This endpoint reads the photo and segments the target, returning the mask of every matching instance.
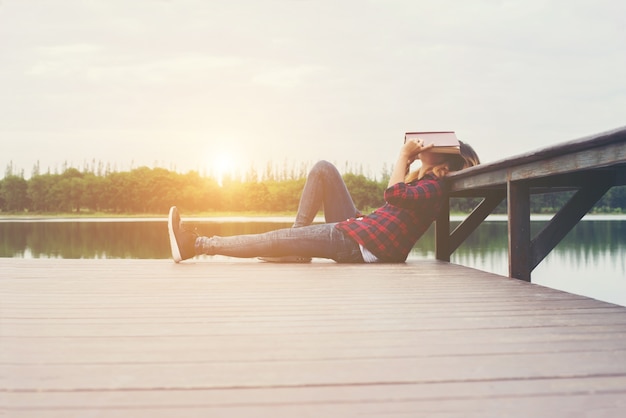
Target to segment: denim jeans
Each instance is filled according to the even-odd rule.
[[[234,257],[269,257],[292,256],[315,257],[332,259],[338,262],[363,262],[359,244],[334,226],[337,222],[359,215],[357,210],[338,170],[330,162],[320,161],[314,165],[309,174],[303,190],[296,219],[292,228],[285,228],[265,233],[224,237],[199,237],[196,241],[196,250],[197,254],[222,255]],[[322,224],[312,225],[315,216],[323,206],[326,223]]]
[[[312,168],[307,178],[301,197],[294,227],[300,227],[310,225],[321,208],[323,207],[326,224],[327,223],[339,222],[358,215],[358,211],[354,204],[345,184],[340,174],[334,165],[326,161],[319,161]]]

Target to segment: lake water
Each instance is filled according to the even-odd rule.
[[[20,219],[16,220],[0,220],[0,257],[35,258],[119,258],[166,259],[171,257],[165,219],[69,219],[35,220]],[[626,306],[626,216],[589,216],[577,225],[532,273],[532,282],[538,284]],[[452,262],[503,275],[508,275],[507,225],[505,218],[489,217],[452,256]],[[214,219],[194,219],[189,222],[203,235],[225,235],[257,233],[292,225],[287,219],[257,219],[237,218]],[[409,256],[409,260],[434,259],[434,227],[418,242]],[[537,233],[545,222],[546,218],[536,218],[531,223],[532,232]]]

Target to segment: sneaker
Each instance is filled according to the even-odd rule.
[[[282,256],[280,257],[258,257],[259,260],[267,262],[276,263],[308,263],[312,261],[312,257],[296,256]]]
[[[170,210],[168,218],[168,229],[172,254],[173,259],[177,263],[183,260],[189,259],[195,256],[195,242],[197,237],[196,233],[188,231],[182,228],[182,222],[177,208],[174,205]]]

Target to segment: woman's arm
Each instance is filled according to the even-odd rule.
[[[408,209],[423,209],[425,206],[437,204],[437,202],[443,195],[443,189],[440,181],[433,179],[422,179],[411,185],[401,182],[391,186],[384,191],[384,198],[387,203],[397,207]]]
[[[413,139],[406,142],[401,148],[400,153],[389,180],[388,188],[396,184],[403,182],[408,172],[408,169],[412,162],[417,158],[419,153],[433,147],[433,144],[429,144],[428,146],[424,146],[423,140],[417,139]]]

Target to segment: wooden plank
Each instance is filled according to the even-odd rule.
[[[72,396],[63,392],[41,392],[37,393],[15,392],[10,395],[12,403],[26,405],[29,400],[36,400],[35,404],[43,408],[78,408],[101,403],[103,396],[110,407],[125,408],[143,404],[161,407],[170,406],[176,399],[179,404],[200,405],[207,407],[246,406],[273,406],[283,403],[312,405],[318,403],[343,403],[380,402],[391,403],[404,400],[423,401],[439,400],[443,401],[469,399],[477,400],[492,397],[506,398],[531,397],[538,401],[547,394],[568,394],[583,393],[591,386],[597,388],[597,394],[619,392],[623,389],[623,378],[611,376],[605,377],[590,377],[587,381],[575,378],[557,379],[541,379],[533,381],[530,386],[528,382],[512,380],[499,382],[495,385],[490,381],[399,384],[384,385],[299,387],[251,388],[245,390],[231,389],[171,390],[139,391],[132,394],[119,391],[104,392],[100,391],[83,392]]]
[[[236,399],[237,395],[242,396],[241,391],[233,391],[235,395],[225,396],[226,400],[236,398],[230,404],[226,401],[212,405],[213,392],[196,391],[182,393],[189,396],[183,397],[176,392],[174,400],[165,392],[159,397],[154,396],[147,399],[144,393],[126,394],[128,406],[116,401],[117,397],[104,395],[105,403],[101,397],[89,408],[85,404],[75,407],[43,408],[29,407],[12,410],[11,418],[93,416],[96,409],[98,417],[173,417],[254,417],[337,416],[415,417],[441,415],[450,416],[492,416],[527,417],[530,412],[533,417],[566,417],[587,416],[620,417],[619,412],[624,406],[623,393],[606,393],[601,389],[595,392],[568,392],[546,395],[535,394],[523,395],[482,396],[451,399],[436,395],[429,398],[402,397],[402,390],[398,396],[385,391],[387,395],[381,399],[377,396],[357,395],[354,400],[318,400],[318,388],[306,388],[301,391],[306,395],[295,399],[288,397],[294,392],[288,392],[285,398],[265,400],[266,393],[246,400],[249,390],[243,394],[244,399]],[[346,397],[344,388],[332,388],[334,392]],[[418,393],[422,387],[412,387],[412,394]],[[151,399],[158,399],[155,407],[150,406]],[[381,390],[397,388],[384,386]],[[494,383],[483,383],[486,388]],[[178,403],[177,398],[182,398],[184,403]],[[220,396],[229,392],[219,391]]]
[[[217,360],[188,362],[180,361],[145,363],[138,361],[128,364],[68,364],[54,365],[26,364],[3,366],[2,370],[10,380],[9,389],[13,391],[130,390],[146,390],[172,388],[190,390],[197,389],[301,386],[377,384],[393,384],[487,380],[521,380],[530,376],[534,379],[565,377],[609,376],[613,375],[626,376],[626,349],[599,352],[519,353],[459,356],[399,357],[363,358],[312,360],[298,360],[284,359],[269,361],[234,362]]]
[[[537,416],[569,416],[573,413],[621,414],[626,394],[626,308],[447,263],[431,261],[386,265],[342,265],[318,261],[305,265],[280,265],[250,261],[215,261],[204,259],[178,264],[162,260],[36,260],[0,259],[1,340],[0,375],[4,377],[0,394],[10,417],[127,416],[355,416],[484,415]]]
[[[532,354],[597,350],[600,343],[603,351],[611,351],[625,347],[626,325],[608,325],[603,333],[598,326],[581,326],[573,332],[565,325],[538,329],[530,337],[526,329],[510,328],[501,332],[490,330],[430,330],[410,332],[397,331],[349,333],[349,338],[343,333],[329,331],[320,336],[311,333],[280,337],[280,347],[276,342],[276,337],[265,334],[255,336],[255,350],[250,350],[248,335],[174,336],[143,336],[71,338],[66,337],[28,338],[7,338],[3,343],[6,353],[15,353],[11,358],[12,362],[4,365],[18,366],[26,364],[66,365],[130,363],[140,357],[142,363],[173,362],[171,351],[184,342],[187,347],[184,362],[206,362],[217,359],[224,361],[270,361],[278,359],[307,360],[348,359],[355,355],[355,345],[359,346],[358,353],[360,358],[415,357],[501,354],[506,353]],[[67,352],[81,352],[81,357],[68,358]],[[417,352],[414,347],[419,344],[423,345]],[[533,344],[520,345],[522,340]],[[147,352],[145,346],[151,346]]]
[[[505,186],[507,179],[514,181],[526,180],[568,174],[583,170],[602,169],[611,166],[615,167],[615,171],[624,172],[623,164],[626,160],[626,142],[622,144],[615,144],[601,150],[589,150],[576,153],[568,153],[538,162],[534,162],[512,167],[497,168],[487,171],[476,173],[472,176],[455,177],[454,174],[450,174],[450,190],[453,197],[458,192],[464,192],[468,190],[477,189],[501,188]],[[488,164],[484,168],[491,168]]]
[[[616,130],[575,140],[490,163],[481,165],[448,175],[452,192],[470,189],[482,189],[496,186],[504,187],[508,180],[514,181],[558,175],[611,166],[619,166],[626,163],[626,128],[621,128]]]

